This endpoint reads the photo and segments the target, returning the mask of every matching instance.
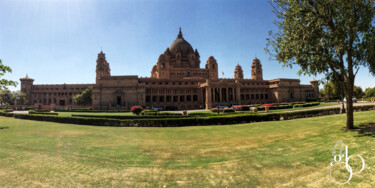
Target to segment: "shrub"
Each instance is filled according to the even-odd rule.
[[[308,98],[307,97],[306,102],[316,102],[320,101],[320,98]]]
[[[129,110],[91,110],[87,108],[80,108],[76,109],[56,109],[53,111],[58,112],[132,112]]]
[[[146,109],[142,111],[141,114],[142,115],[157,115],[158,113],[158,111],[156,110],[152,110]]]
[[[91,115],[75,114],[70,115],[73,117],[77,117],[94,118],[98,118],[115,119],[126,119],[130,120],[141,119],[145,119],[162,118],[180,118],[184,117],[180,114],[172,115],[154,115],[136,116],[118,115]]]
[[[269,109],[272,110],[270,109],[274,110],[279,109],[284,109],[293,108],[293,106],[291,105],[286,104],[288,105],[282,105],[270,106]]]
[[[225,110],[224,108],[224,113],[233,113],[236,111],[232,108],[226,108]]]
[[[315,106],[320,105],[320,102],[311,102],[309,103],[299,104],[295,104],[294,103],[293,108],[306,107]]]
[[[265,107],[259,106],[257,107],[256,107],[258,111],[264,111],[265,109]]]
[[[181,113],[173,112],[160,112],[159,115],[173,115],[174,117],[174,115],[178,116],[182,114]]]
[[[247,105],[238,105],[231,107],[236,111],[249,111],[250,109],[251,108]]]
[[[140,106],[134,106],[131,108],[131,112],[134,114],[138,115],[142,112],[143,108]]]
[[[210,111],[196,111],[194,112],[189,112],[188,115],[191,116],[208,116],[213,115],[215,114]]]
[[[30,108],[29,113],[30,111],[39,112],[50,112],[50,110],[46,109],[33,109],[35,110],[31,109]]]
[[[13,114],[8,112],[5,111],[7,110],[0,110],[0,116],[11,117],[13,116]]]
[[[218,108],[211,108],[210,111],[216,113],[218,112]],[[219,112],[223,112],[225,110],[223,108],[219,108]]]
[[[58,115],[58,113],[51,112],[47,111],[49,112],[42,111],[28,110],[29,114],[36,114],[51,115]]]

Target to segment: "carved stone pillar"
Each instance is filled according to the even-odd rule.
[[[235,90],[236,88],[236,97],[238,104],[241,104],[242,103],[241,98],[240,87],[236,87]]]
[[[223,102],[222,97],[223,99],[222,92],[222,88],[218,88],[219,94],[219,102]]]
[[[206,109],[207,110],[211,109],[212,105],[212,96],[211,87],[206,87],[205,93],[206,101],[205,99],[206,105],[205,103]]]
[[[226,102],[229,102],[229,90],[230,89],[226,88],[225,89],[226,93],[225,91],[226,95]]]

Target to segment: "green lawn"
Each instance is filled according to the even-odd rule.
[[[303,187],[307,186],[320,187],[331,187],[336,185],[329,178],[329,164],[332,160],[331,149],[337,141],[342,140],[349,146],[349,154],[359,154],[363,156],[366,162],[366,169],[360,174],[354,175],[349,184],[350,187],[373,187],[375,183],[375,137],[361,135],[354,131],[346,132],[341,129],[345,126],[345,115],[332,115],[322,117],[280,121],[221,126],[153,128],[98,127],[55,123],[0,117],[0,187],[118,187],[173,187],[177,186],[196,187]],[[356,125],[371,122],[375,124],[375,111],[355,113]]]

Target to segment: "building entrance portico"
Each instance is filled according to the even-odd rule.
[[[204,88],[205,95],[204,103],[205,101],[205,109],[209,109],[213,107],[217,107],[218,105],[223,106],[230,106],[240,104],[240,98],[237,94],[239,90],[239,87],[236,80],[230,79],[226,80],[222,79],[223,80],[206,80],[206,82],[200,84],[200,88]]]

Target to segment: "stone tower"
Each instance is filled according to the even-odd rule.
[[[259,59],[255,58],[252,63],[251,78],[254,80],[263,80],[262,71],[262,67],[261,63]]]
[[[21,92],[25,93],[26,95],[27,104],[33,104],[31,93],[32,88],[34,80],[35,79],[30,78],[27,74],[26,77],[20,79],[21,85]]]
[[[321,97],[319,95],[319,81],[318,81],[314,79],[311,81],[310,82],[310,83],[312,87],[314,90],[314,94],[315,98]]]
[[[238,64],[237,65],[235,68],[234,75],[234,79],[243,79],[244,78],[243,73],[242,67]]]
[[[98,54],[96,69],[96,80],[98,80],[102,77],[106,77],[111,75],[110,73],[110,69],[109,64],[106,60],[105,55],[102,51]]]
[[[206,62],[206,69],[210,70],[209,71],[209,79],[218,79],[218,67],[216,59],[212,56],[210,56]]]

